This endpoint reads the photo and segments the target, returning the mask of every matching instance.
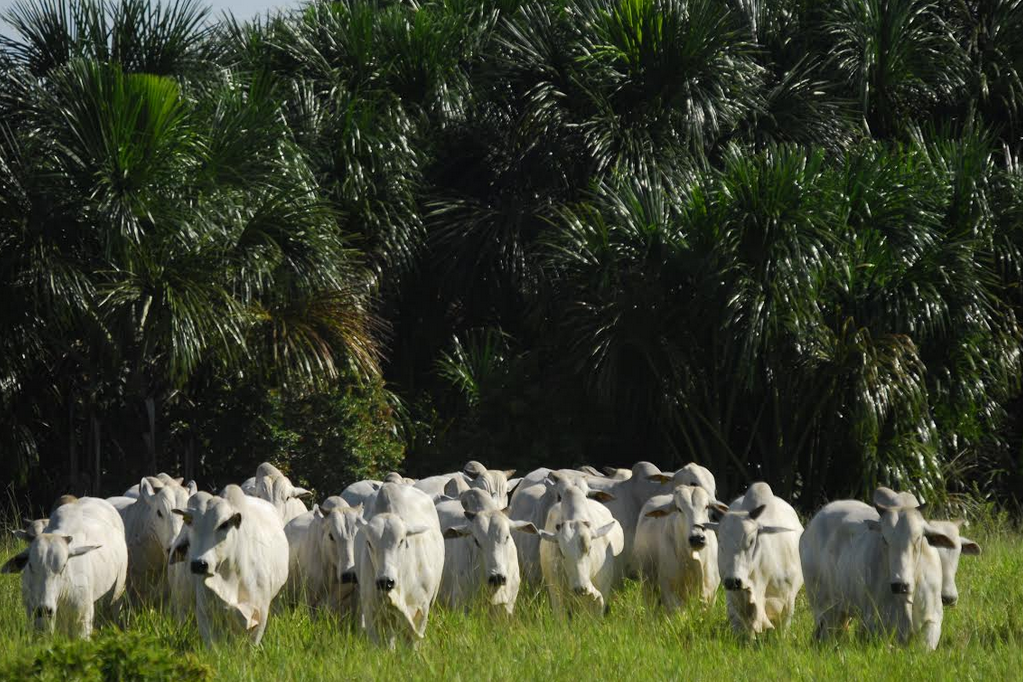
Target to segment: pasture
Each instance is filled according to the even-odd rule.
[[[611,612],[603,621],[579,617],[561,622],[552,615],[545,595],[524,588],[513,619],[494,618],[481,607],[467,613],[433,609],[426,638],[418,647],[390,651],[372,645],[356,627],[328,616],[311,616],[305,607],[277,607],[258,649],[242,641],[204,649],[193,621],[181,627],[169,613],[148,609],[128,609],[120,627],[103,625],[89,643],[42,639],[30,632],[21,606],[19,576],[0,575],[0,679],[64,680],[141,679],[291,680],[416,679],[475,680],[646,679],[725,680],[737,679],[778,680],[862,679],[867,680],[1019,680],[1023,661],[1023,536],[1006,522],[991,522],[972,527],[969,534],[983,546],[983,556],[963,558],[959,570],[960,605],[946,610],[941,644],[936,652],[902,648],[883,640],[862,640],[853,632],[828,645],[811,643],[812,618],[801,593],[792,627],[752,644],[738,640],[728,627],[722,593],[709,613],[694,607],[669,618],[638,582],[629,581],[611,600]],[[4,560],[21,547],[5,529],[0,555]]]

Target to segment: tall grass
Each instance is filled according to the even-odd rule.
[[[790,630],[750,643],[737,639],[727,626],[723,594],[709,612],[696,608],[668,617],[643,585],[631,581],[611,599],[611,612],[603,621],[582,617],[561,621],[552,615],[545,596],[524,592],[513,619],[494,618],[481,607],[467,612],[433,609],[427,636],[418,646],[389,651],[370,644],[352,623],[309,613],[305,607],[282,607],[273,615],[262,645],[256,649],[241,641],[205,649],[193,622],[180,627],[169,614],[146,608],[130,608],[124,618],[124,632],[107,624],[87,647],[110,649],[110,642],[129,637],[130,648],[143,663],[152,659],[156,676],[169,680],[164,664],[169,657],[190,664],[183,674],[222,680],[341,680],[361,679],[530,680],[575,679],[617,680],[677,679],[694,680],[818,680],[822,679],[905,680],[1019,680],[1023,661],[1023,537],[1004,523],[970,531],[985,551],[981,557],[964,557],[959,572],[960,604],[946,611],[941,644],[936,652],[901,647],[887,640],[864,640],[854,631],[833,643],[818,645],[811,643],[812,619],[802,595]],[[0,575],[0,680],[28,674],[39,679],[116,679],[117,671],[102,673],[103,656],[96,656],[94,676],[63,673],[70,667],[65,650],[30,633],[21,607],[18,577]],[[7,538],[0,545],[5,559],[19,548]],[[137,667],[128,677],[142,675]]]

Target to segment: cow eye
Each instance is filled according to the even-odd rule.
[[[164,515],[163,514],[161,510],[157,510],[157,515],[159,518],[163,518]]]
[[[477,547],[479,547],[481,546],[478,540],[477,540],[474,536],[473,541]]]
[[[330,541],[334,542],[335,540],[335,539],[332,533],[329,533],[328,536]]]

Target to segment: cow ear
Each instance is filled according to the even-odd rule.
[[[728,512],[728,506],[717,500],[710,502],[708,506],[709,516],[712,521],[720,521],[723,515]]]
[[[646,513],[645,516],[651,518],[659,518],[667,516],[671,514],[674,510],[674,508],[672,505],[655,508]]]
[[[889,512],[895,511],[896,508],[883,504],[875,503],[875,508],[879,515],[883,515]]]
[[[610,493],[603,491],[590,491],[587,495],[588,498],[595,500],[599,502],[604,503],[610,502],[616,499],[614,495]]]
[[[191,496],[198,492],[197,483],[193,480],[189,480],[189,481],[186,487],[188,495]]]
[[[175,564],[185,560],[189,549],[190,543],[188,539],[186,539],[171,548],[169,554],[168,560],[169,564]]]
[[[540,528],[537,532],[542,540],[551,541],[557,541],[557,534]]]
[[[74,549],[69,552],[69,557],[78,557],[88,553],[101,547],[101,545],[89,545],[87,546],[80,546]]]
[[[28,532],[22,529],[18,529],[11,532],[17,538],[21,540],[27,541],[31,541],[33,538]]]
[[[795,529],[779,526],[758,526],[758,534],[775,534],[789,532],[796,532]]]
[[[324,518],[324,514],[322,510],[318,504],[314,504],[312,510],[314,518],[319,519]]]
[[[749,518],[756,520],[766,509],[766,504],[762,504],[749,512]]]
[[[605,476],[613,476],[617,474],[617,470],[615,467],[607,466],[600,468]]]
[[[982,551],[980,545],[962,535],[960,539],[961,543],[961,552],[965,555],[980,555]]]
[[[593,533],[593,537],[596,538],[602,537],[606,535],[613,530],[613,528],[617,525],[617,521],[613,521],[597,529]]]
[[[462,525],[458,526],[454,526],[449,528],[444,531],[443,536],[446,539],[453,539],[463,537],[469,535],[471,532],[470,528],[466,525]]]
[[[955,550],[956,547],[954,541],[945,534],[929,530],[925,530],[924,536],[932,547],[937,547]]]
[[[291,497],[296,498],[307,497],[312,495],[312,492],[304,488],[300,487],[294,487],[291,493]]]
[[[139,495],[144,501],[149,499],[155,494],[155,490],[148,478],[144,477],[140,480],[139,489]]]
[[[172,509],[172,513],[182,516],[184,524],[189,526],[192,525],[193,519],[193,514],[189,511],[178,509]]]
[[[517,470],[515,469],[507,469],[509,470],[504,470],[503,472],[506,478],[510,480],[513,477]]]
[[[513,530],[535,535],[539,533],[533,523],[526,521],[513,521],[510,525]]]
[[[648,475],[647,480],[663,484],[669,483],[673,480],[673,476],[665,473],[660,473],[656,474]]]
[[[218,526],[218,530],[226,530],[230,528],[239,528],[242,520],[242,516],[240,512],[237,512],[228,519],[222,523]]]
[[[589,475],[597,477],[603,477],[604,475],[592,466],[588,465],[583,465],[579,467],[579,470]]]
[[[703,524],[703,526],[705,531],[710,531],[717,532],[720,524],[716,521],[711,521]]]
[[[868,519],[863,521],[864,523],[870,531],[880,531],[881,529],[880,522],[872,519]]]
[[[184,481],[184,477],[176,477],[173,479],[176,484],[181,485],[182,485]]]
[[[21,572],[27,564],[29,559],[29,553],[27,549],[10,559],[0,567],[0,574],[11,574]]]
[[[470,521],[474,520],[477,515],[477,512],[465,510],[463,513],[466,519]]]
[[[422,525],[409,526],[406,532],[406,536],[413,536],[421,534],[426,532],[430,529],[429,525],[422,524]]]

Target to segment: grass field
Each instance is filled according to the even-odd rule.
[[[971,530],[970,536],[982,544],[983,556],[963,558],[959,571],[960,604],[946,611],[941,645],[936,652],[899,648],[886,641],[862,641],[853,634],[833,644],[818,646],[810,642],[811,618],[802,595],[791,629],[753,644],[738,641],[727,627],[723,595],[709,613],[694,609],[668,618],[659,606],[647,600],[639,583],[631,582],[611,599],[612,611],[605,620],[578,619],[563,623],[552,617],[544,596],[521,597],[514,619],[498,620],[481,610],[464,613],[433,609],[426,640],[416,648],[405,647],[393,652],[374,647],[351,624],[309,614],[305,608],[283,609],[272,617],[261,647],[255,648],[241,642],[206,650],[193,623],[181,627],[167,614],[148,609],[128,612],[124,631],[106,625],[90,643],[73,643],[41,639],[29,632],[21,605],[19,576],[0,575],[0,679],[37,679],[68,680],[132,679],[301,680],[383,679],[510,680],[596,679],[629,682],[652,679],[709,680],[819,680],[823,679],[902,680],[1023,680],[1023,537],[1002,524]],[[0,550],[4,561],[20,547],[6,539]]]

